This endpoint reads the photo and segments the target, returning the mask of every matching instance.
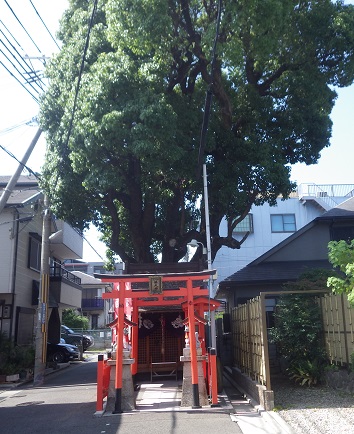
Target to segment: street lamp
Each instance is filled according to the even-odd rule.
[[[207,249],[202,242],[195,240],[197,239],[192,239],[188,244],[188,246],[192,247],[197,248],[199,244],[202,246],[203,250],[203,255],[207,255]]]
[[[214,348],[216,348],[216,341],[215,318],[215,312],[210,310],[210,304],[209,307],[209,314],[208,312],[209,319],[210,333],[209,344]],[[210,242],[206,245],[209,247],[205,247],[203,243],[194,239],[193,239],[186,245],[196,248],[201,244],[203,251],[203,255],[207,255],[208,270],[212,269],[211,257]],[[210,275],[208,284],[209,288],[208,287],[209,297],[209,304],[212,297],[213,293],[213,277]]]

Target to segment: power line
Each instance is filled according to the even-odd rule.
[[[24,71],[24,72],[19,71],[16,66],[15,66],[7,55],[0,49],[0,51],[4,56],[7,60],[24,80],[27,83],[38,93],[39,91],[33,87],[31,83],[33,82],[42,90],[43,90],[42,86],[34,80],[30,80],[23,74],[28,74],[29,78],[33,77],[33,74],[39,78],[39,76],[37,76],[37,72],[33,70],[27,71],[25,67],[22,65],[18,59],[13,53],[4,43],[1,39],[0,41],[1,43],[10,54],[13,58]]]
[[[94,17],[96,12],[98,0],[95,0],[87,33],[86,38],[85,44],[84,51],[82,58],[77,84],[75,92],[75,96],[72,111],[66,142],[65,144],[66,148],[68,147],[69,139],[71,134],[73,123],[77,102],[79,90],[80,85],[84,67],[86,55],[88,49],[91,29],[92,29]]]
[[[26,33],[37,49],[41,54],[41,51],[30,35],[27,30],[23,25],[11,7],[8,3],[7,0],[4,0],[4,1],[14,16],[15,18]]]
[[[30,65],[24,60],[27,58],[21,55],[21,54],[6,35],[3,30],[0,29],[0,32],[4,37],[14,52],[17,53],[18,57],[16,57],[14,53],[8,48],[2,40],[1,42],[4,46],[10,53],[17,62],[24,70],[27,74],[36,76],[42,83],[44,85],[43,81],[41,80],[40,76],[37,75],[37,71],[35,71],[33,66],[30,61]],[[20,48],[23,52],[24,51],[22,47],[2,21],[0,19],[0,22],[4,27],[9,35],[15,42]],[[28,72],[22,63],[24,63],[29,70]],[[40,87],[43,91],[43,87],[39,84],[35,83]],[[27,78],[23,77],[27,83],[28,82],[29,82]],[[21,62],[17,59],[20,58]]]
[[[205,100],[204,111],[201,133],[199,149],[197,167],[197,179],[199,178],[200,172],[203,162],[206,139],[208,128],[213,93],[212,89],[214,84],[214,73],[216,65],[216,59],[217,55],[216,51],[217,47],[217,43],[219,35],[222,3],[222,0],[218,0],[218,8],[216,26],[215,34],[212,52],[211,71],[210,75],[211,77],[211,81],[208,87]]]
[[[26,90],[37,103],[39,102],[38,98],[33,95],[32,94],[28,88],[22,84],[20,80],[10,71],[4,63],[0,60],[0,63],[12,77],[16,79],[21,86]]]
[[[38,16],[41,21],[51,37],[54,42],[59,50],[60,50],[60,47],[55,39],[52,35],[48,28],[41,17],[37,10],[32,2],[32,0],[30,0],[30,2]]]
[[[0,31],[5,39],[1,41],[6,50],[11,54],[10,58],[12,58],[13,62],[10,61],[8,56],[7,56],[2,52],[5,60],[0,64],[4,66],[7,64],[6,70],[15,79],[17,74],[17,82],[19,77],[23,79],[25,83],[31,86],[33,90],[39,93],[32,85],[38,86],[41,92],[44,90],[45,84],[42,79],[42,75],[40,71],[36,70],[30,60],[27,60],[33,58],[25,54],[25,52],[19,41],[12,33],[2,20],[0,20],[0,24],[4,27]],[[10,12],[39,52],[41,55],[41,50],[32,37],[26,26],[22,23],[13,6],[9,0],[3,0]],[[41,16],[33,1],[30,0],[30,4],[38,18],[57,47],[60,48],[56,40]],[[45,63],[45,55],[32,57]],[[14,65],[14,63],[21,66],[22,74]],[[33,96],[30,91],[31,96]]]
[[[22,217],[20,217],[16,219],[9,221],[1,222],[0,225],[11,224],[13,224],[13,222],[18,222],[22,223],[31,221],[34,217],[34,215],[30,215],[32,216]]]
[[[8,33],[14,41],[20,48],[24,53],[24,50],[21,45],[18,41],[13,35],[1,19],[0,22],[7,31]]]
[[[100,259],[104,262],[104,258],[102,258],[102,257],[92,245],[83,234],[82,232],[77,229],[76,228],[76,232],[80,235],[83,240],[85,240],[92,250],[98,255]]]
[[[7,60],[17,72],[25,81],[25,82],[29,84],[36,93],[38,93],[40,92],[36,89],[34,87],[31,82],[28,81],[21,71],[19,71],[19,70],[5,53],[0,48],[0,53],[2,53]],[[1,40],[0,42],[2,42]]]
[[[25,164],[20,161],[14,154],[1,145],[0,144],[0,148],[5,152],[12,158],[14,159],[21,165],[28,170],[28,172],[32,174],[38,179],[40,179],[40,176],[29,167]]]
[[[0,130],[0,135],[4,135],[13,131],[16,130],[16,129],[26,125],[30,125],[32,123],[37,121],[37,118],[35,117],[31,118],[33,119],[23,121],[19,123],[9,127],[2,130]]]

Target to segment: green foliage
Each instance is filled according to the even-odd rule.
[[[353,307],[354,305],[354,240],[348,241],[341,240],[339,241],[332,241],[328,243],[329,255],[329,260],[333,266],[338,268],[342,274],[341,276],[328,277],[327,285],[332,289],[334,293],[340,294],[344,293],[348,295],[348,300]]]
[[[19,374],[23,370],[33,370],[34,368],[35,352],[32,346],[21,347],[23,346],[17,346],[9,339],[5,333],[0,333],[0,374],[7,375]]]
[[[63,42],[61,52],[52,58],[46,71],[50,84],[41,101],[40,119],[48,144],[42,184],[49,196],[54,213],[82,230],[92,221],[102,230],[107,246],[125,261],[151,262],[162,256],[162,262],[178,262],[186,253],[186,245],[193,237],[205,243],[205,216],[199,206],[203,190],[202,177],[196,175],[206,90],[211,86],[213,102],[203,158],[207,165],[212,258],[222,246],[238,249],[241,243],[232,236],[234,218],[247,214],[252,204],[274,203],[279,194],[286,198],[295,186],[290,180],[290,165],[299,162],[315,165],[323,148],[329,145],[331,130],[330,114],[337,96],[332,86],[348,86],[354,79],[354,7],[329,0],[295,3],[291,0],[224,0],[215,67],[211,75],[211,56],[215,33],[218,2],[143,0],[109,0],[100,3],[90,34],[90,40],[70,138],[68,134],[80,64],[92,6],[88,2],[72,1],[62,20],[59,35]],[[220,222],[226,216],[229,223],[227,236],[219,234]]]
[[[323,333],[321,313],[320,308],[314,296],[310,294],[291,294],[290,290],[321,289],[324,287],[328,273],[326,270],[315,270],[303,274],[296,283],[290,283],[286,286],[290,293],[281,296],[278,303],[274,314],[275,318],[275,325],[269,332],[271,341],[277,344],[277,349],[287,362],[288,367],[287,370],[290,378],[301,385],[306,385],[311,386],[317,384],[320,380],[327,362],[323,338]],[[310,282],[311,289],[307,286]]]
[[[337,274],[332,270],[320,268],[318,269],[311,269],[303,273],[302,274],[297,281],[293,282],[289,282],[284,285],[284,289],[289,291],[308,290],[319,290],[317,291],[324,290],[327,286],[327,281],[329,277],[332,277]]]
[[[351,352],[350,359],[350,371],[353,372],[354,372],[354,351],[352,354]]]
[[[319,307],[312,295],[302,294],[290,294],[281,296],[274,314],[275,318],[275,326],[271,331],[271,335],[272,341],[276,343],[281,354],[287,358],[290,362],[294,359],[310,359],[314,356],[316,357],[319,351],[321,339],[320,338],[322,328],[321,321],[321,315]]]
[[[65,309],[63,310],[62,319],[62,323],[68,327],[70,328],[74,328],[78,329],[87,330],[88,328],[89,323],[88,318],[78,314],[76,310],[74,309]]]
[[[312,361],[308,360],[302,360],[296,363],[294,361],[288,369],[289,377],[292,380],[302,386],[306,385],[310,387],[316,385],[320,380],[322,376],[324,369],[324,361],[316,359]]]

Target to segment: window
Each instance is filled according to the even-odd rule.
[[[237,224],[235,228],[233,229],[233,233],[244,233],[248,232],[253,233],[253,216],[252,214],[248,214],[241,222]]]
[[[36,236],[30,236],[29,243],[29,256],[28,267],[34,270],[39,271],[40,271],[41,267],[41,241],[39,236],[38,235]]]
[[[274,232],[295,232],[296,230],[295,215],[293,214],[273,214],[275,215],[271,215],[271,231]]]
[[[91,328],[93,329],[97,329],[98,327],[98,317],[99,315],[97,314],[93,314],[91,317]]]

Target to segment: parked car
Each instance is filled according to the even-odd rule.
[[[76,345],[74,346],[79,347],[81,344],[83,348],[83,351],[85,351],[89,348],[94,345],[94,339],[92,336],[75,332],[71,329],[65,325],[61,325],[61,338],[63,338],[67,344]]]
[[[53,344],[48,342],[47,345],[47,361],[59,363],[65,363],[70,361],[75,360],[80,358],[80,354],[79,350],[76,346],[64,343]]]

